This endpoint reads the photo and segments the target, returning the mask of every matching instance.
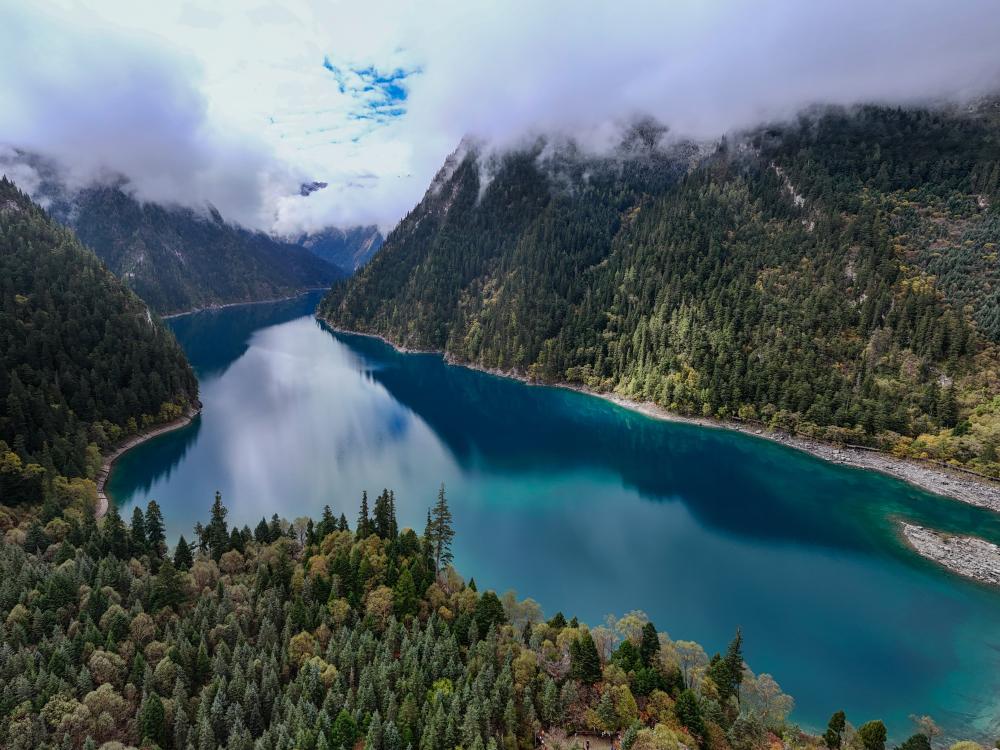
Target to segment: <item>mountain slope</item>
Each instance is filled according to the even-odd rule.
[[[35,501],[56,491],[56,476],[92,477],[100,464],[99,449],[107,449],[127,433],[156,422],[172,420],[197,399],[197,383],[178,343],[162,323],[69,231],[53,221],[5,178],[0,179],[0,504]]]
[[[295,244],[301,245],[318,257],[340,268],[352,273],[366,264],[382,246],[383,238],[377,226],[358,226],[346,230],[334,227],[330,227],[318,232],[301,235],[295,240]]]
[[[443,349],[459,360],[553,382],[566,381],[700,415],[756,419],[823,438],[875,445],[907,454],[951,459],[982,471],[997,473],[996,443],[1000,435],[1000,382],[994,322],[998,315],[990,280],[961,270],[995,266],[1000,145],[995,114],[891,110],[869,107],[850,112],[831,110],[717,145],[713,153],[695,154],[626,146],[600,159],[548,144],[496,158],[466,146],[450,158],[419,205],[403,220],[368,267],[330,291],[319,312],[336,326],[382,335],[411,347]]]
[[[226,223],[215,211],[208,218],[188,209],[140,203],[117,187],[95,186],[82,190],[68,202],[54,202],[52,210],[57,217],[75,229],[83,242],[93,249],[104,262],[158,312],[164,314],[217,304],[252,301],[286,296],[310,288],[324,287],[347,274],[296,244],[278,241],[260,232],[254,232]]]

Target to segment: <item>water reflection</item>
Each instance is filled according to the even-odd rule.
[[[261,517],[317,515],[325,503],[354,522],[361,489],[395,488],[401,524],[420,527],[440,481],[447,483],[457,522],[456,556],[463,572],[496,589],[514,588],[541,601],[550,614],[558,608],[596,624],[607,612],[643,608],[670,634],[722,649],[737,624],[744,628],[750,662],[771,672],[798,701],[797,718],[816,727],[840,707],[858,722],[880,715],[897,734],[908,730],[908,713],[929,713],[951,728],[993,727],[998,706],[1000,596],[953,578],[900,545],[892,518],[902,516],[939,528],[1000,539],[997,515],[929,495],[885,477],[831,466],[778,445],[727,432],[658,422],[574,392],[524,385],[446,365],[436,355],[402,355],[374,339],[330,333],[302,312],[301,302],[230,309],[171,321],[200,375],[204,411],[199,422],[126,453],[112,475],[108,491],[124,508],[153,496],[162,504],[172,538],[204,519],[215,490],[223,491],[232,523],[254,525]]]
[[[311,292],[291,299],[268,303],[237,305],[182,315],[168,319],[168,323],[184,346],[189,359],[200,379],[222,375],[228,366],[247,351],[251,335],[260,328],[285,322],[311,314],[323,293]]]

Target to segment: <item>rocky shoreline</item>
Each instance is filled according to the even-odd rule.
[[[994,586],[1000,586],[1000,546],[976,537],[951,535],[902,521],[901,525],[903,538],[920,555],[939,564],[955,574],[983,583]]]
[[[155,437],[188,425],[201,411],[200,403],[197,407],[189,409],[183,416],[170,422],[159,425],[133,436],[121,444],[113,451],[105,456],[101,467],[96,478],[97,501],[95,509],[95,517],[99,520],[107,513],[110,501],[106,493],[106,484],[116,460],[129,450]]]

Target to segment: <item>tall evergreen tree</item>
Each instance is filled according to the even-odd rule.
[[[451,550],[451,546],[455,535],[452,516],[447,501],[445,493],[445,485],[442,483],[439,489],[437,500],[431,511],[429,528],[431,533],[434,567],[435,572],[439,572],[453,560],[453,554]]]
[[[185,571],[189,570],[193,563],[193,557],[190,548],[183,535],[181,535],[176,546],[173,562],[176,569],[181,571]]]
[[[217,562],[229,547],[230,537],[226,516],[228,511],[222,502],[221,492],[216,491],[211,510],[210,522],[205,526],[205,540],[209,553]]]
[[[373,530],[369,512],[369,508],[367,495],[367,491],[363,491],[357,524],[356,535],[357,539],[363,539],[371,535]]]
[[[166,552],[166,542],[165,527],[161,510],[156,500],[151,499],[147,504],[145,515],[145,526],[146,534],[149,545],[150,552],[157,557],[162,557]]]

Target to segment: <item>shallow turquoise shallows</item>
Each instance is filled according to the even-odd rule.
[[[771,673],[797,701],[794,719],[816,729],[841,707],[854,724],[882,717],[898,739],[910,731],[909,714],[929,714],[954,734],[996,737],[1000,706],[1000,593],[956,578],[918,557],[899,541],[896,522],[901,517],[947,531],[972,532],[1000,543],[1000,516],[923,492],[881,475],[838,467],[768,441],[725,431],[661,422],[575,392],[532,386],[444,364],[440,356],[401,354],[371,338],[333,334],[311,317],[316,295],[289,302],[241,307],[177,318],[170,321],[199,374],[204,413],[190,426],[140,446],[120,459],[108,488],[128,519],[132,504],[155,497],[164,508],[172,540],[206,518],[215,490],[222,491],[231,522],[253,526],[264,516],[318,516],[325,503],[354,522],[362,490],[395,489],[401,523],[420,530],[440,483],[445,482],[457,526],[456,566],[483,589],[514,590],[541,603],[549,616],[559,610],[598,625],[607,614],[642,609],[674,639],[697,640],[711,650],[722,650],[738,625],[744,629],[747,659],[754,671]]]

